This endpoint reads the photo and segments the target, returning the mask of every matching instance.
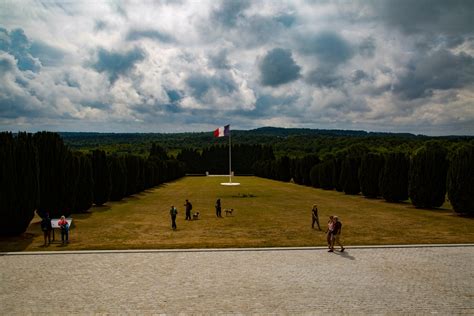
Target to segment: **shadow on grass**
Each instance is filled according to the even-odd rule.
[[[444,213],[454,213],[454,211],[452,209],[440,207],[439,208],[417,207],[415,206],[410,203],[409,203],[410,205],[405,208],[415,210],[421,210],[433,212]]]
[[[37,234],[26,232],[18,236],[0,237],[0,252],[11,252],[22,251],[26,249],[29,245],[33,243],[34,239],[37,235]]]
[[[454,212],[451,212],[453,213],[449,215],[452,216],[461,218],[470,220],[474,220],[474,214],[462,214]]]

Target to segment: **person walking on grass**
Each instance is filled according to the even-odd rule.
[[[345,249],[340,241],[340,237],[342,230],[342,224],[339,220],[337,216],[334,216],[334,224],[333,237],[331,250],[334,251],[334,245],[336,244],[341,247],[340,251],[343,252],[344,252]]]
[[[218,217],[222,217],[221,212],[221,202],[220,198],[218,198],[215,205],[216,212],[216,216]]]
[[[172,225],[172,229],[175,230],[177,229],[176,223],[176,219],[178,212],[177,208],[172,205],[170,209],[170,213]]]
[[[326,234],[328,247],[329,248],[329,252],[333,252],[332,247],[333,235],[334,227],[335,223],[333,215],[329,216],[329,220],[327,226]]]
[[[63,215],[58,222],[58,226],[60,227],[61,234],[61,238],[62,244],[69,243],[68,237],[69,233],[69,224],[66,219],[64,215]]]
[[[318,211],[317,206],[318,205],[314,204],[312,210],[312,229],[314,229],[314,224],[317,223],[318,228],[321,232],[320,223],[319,225]]]
[[[185,205],[183,206],[185,206],[186,214],[185,220],[191,220],[191,216],[192,204],[186,199]]]
[[[47,212],[41,222],[41,228],[43,232],[44,236],[44,246],[50,245],[51,243],[51,235],[52,227],[51,220],[48,213]]]

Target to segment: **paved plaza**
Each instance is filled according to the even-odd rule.
[[[14,253],[0,254],[0,315],[50,314],[291,314],[441,314],[474,314],[474,245],[430,247],[350,247],[343,253],[329,253],[323,248],[260,249],[111,252],[84,252],[37,254]]]

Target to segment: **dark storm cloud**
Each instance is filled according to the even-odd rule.
[[[140,48],[136,48],[127,52],[123,53],[108,51],[102,48],[99,48],[97,56],[97,62],[91,66],[99,72],[104,72],[108,74],[109,78],[112,83],[116,81],[120,75],[123,75],[127,73],[133,68],[135,64],[145,59],[145,54]]]
[[[282,115],[294,116],[293,104],[298,101],[298,96],[294,95],[283,96],[275,97],[271,95],[265,94],[261,94],[257,99],[255,104],[255,108],[251,110],[241,109],[235,110],[231,112],[232,116],[236,115],[242,117],[246,119],[251,118],[264,118],[273,117],[277,115]]]
[[[237,90],[238,86],[231,77],[224,73],[214,76],[210,76],[199,74],[193,74],[186,79],[187,86],[191,89],[191,95],[197,99],[202,100],[206,93],[211,90],[215,90],[219,92],[219,94],[229,94]]]
[[[175,42],[175,40],[172,36],[157,30],[150,29],[146,30],[139,30],[133,29],[128,32],[126,39],[128,41],[137,41],[146,38],[153,40],[154,40],[165,43],[170,43]]]
[[[17,61],[18,68],[23,71],[29,70],[37,73],[40,69],[41,65],[38,59],[33,57],[31,53],[31,43],[21,28],[15,29],[10,32],[4,28],[0,28],[0,50],[8,53],[15,57]]]
[[[301,67],[296,64],[292,57],[291,51],[280,48],[275,48],[269,51],[268,51],[264,58],[260,61],[259,66],[262,84],[266,86],[278,86],[296,80],[300,77],[300,73]]]
[[[169,89],[171,90],[166,90],[167,95],[171,103],[173,103],[177,102],[182,99],[182,92],[181,92],[177,90]]]
[[[364,57],[371,58],[375,56],[376,45],[373,37],[368,37],[361,42],[358,47],[359,54]]]
[[[303,36],[298,39],[298,49],[302,54],[309,55],[315,55],[323,63],[330,63],[334,65],[340,64],[345,62],[352,58],[354,54],[354,51],[350,44],[346,40],[336,33],[327,31],[311,36]]]
[[[228,1],[224,0],[220,2],[218,7],[211,12],[211,19],[221,25],[230,28],[236,26],[238,19],[243,16],[243,11],[250,6],[250,1],[246,0],[238,0]]]
[[[283,25],[288,28],[293,26],[297,20],[295,15],[289,14],[280,14],[274,18],[277,22],[282,24]]]
[[[356,85],[360,84],[363,80],[369,80],[370,78],[367,73],[366,73],[362,70],[358,69],[360,70],[356,70],[352,75],[350,79],[352,83]]]
[[[403,98],[408,99],[414,99],[431,96],[434,90],[446,90],[456,88],[462,88],[471,85],[474,81],[474,58],[464,53],[456,55],[446,50],[436,51],[425,57],[421,57],[418,61],[413,63],[406,74],[400,78],[398,83],[394,87],[394,92]]]
[[[31,45],[31,50],[30,48],[31,55],[38,58],[43,66],[54,66],[59,65],[62,61],[65,55],[63,51],[40,41],[34,41]]]
[[[105,21],[101,20],[97,20],[96,22],[95,20],[94,31],[98,32],[103,30],[106,29],[107,25],[107,23]]]
[[[227,52],[226,50],[222,50],[215,55],[213,55],[209,56],[210,64],[213,68],[220,69],[229,69],[230,67],[229,60],[228,62],[227,56]]]
[[[375,8],[378,9],[378,13],[381,20],[390,25],[399,28],[404,32],[410,34],[422,32],[444,34],[451,35],[472,33],[474,16],[474,1],[464,0],[419,0],[415,1],[409,0],[390,0],[386,1],[374,1]]]
[[[315,85],[319,87],[332,88],[341,88],[344,84],[344,78],[334,73],[334,69],[322,67],[312,71],[307,75],[306,80],[309,83]]]

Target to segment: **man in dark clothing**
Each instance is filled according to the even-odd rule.
[[[342,224],[339,220],[337,216],[334,216],[335,223],[333,233],[333,237],[332,246],[331,250],[334,251],[334,246],[337,242],[337,245],[341,247],[341,252],[344,252],[344,248],[340,241],[340,237],[342,230]]]
[[[312,227],[314,230],[314,224],[317,223],[318,229],[321,230],[319,222],[318,213],[317,205],[315,204],[314,203],[312,210]]]
[[[172,229],[175,230],[177,229],[176,222],[176,217],[178,213],[177,208],[173,206],[171,206],[170,213],[172,224]]]
[[[222,217],[221,212],[221,203],[220,199],[217,199],[215,206],[216,212],[216,216],[218,217]]]
[[[41,228],[44,234],[44,246],[49,245],[51,242],[51,235],[52,227],[51,220],[48,213],[46,213],[43,218],[41,222]]]
[[[191,215],[192,205],[187,199],[186,202],[184,206],[185,206],[186,212],[186,216],[185,220],[191,220]]]

